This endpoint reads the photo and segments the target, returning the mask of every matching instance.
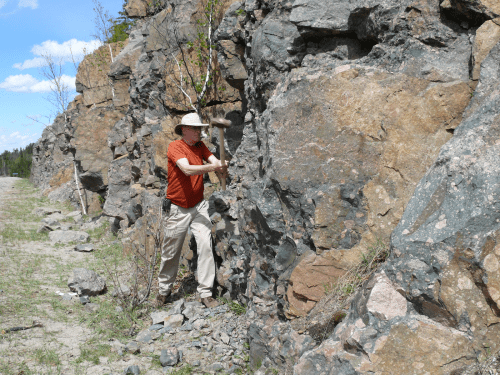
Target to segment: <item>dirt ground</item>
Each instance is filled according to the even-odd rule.
[[[100,274],[104,273],[102,253],[114,255],[121,251],[115,238],[110,237],[104,230],[95,230],[91,235],[91,242],[96,244],[97,250],[93,253],[74,252],[75,244],[63,245],[51,243],[47,234],[37,234],[41,218],[31,213],[35,207],[56,207],[65,214],[75,209],[51,203],[26,181],[18,178],[0,177],[0,374],[93,374],[122,373],[127,366],[138,364],[143,369],[142,374],[160,374],[159,368],[151,356],[118,356],[111,346],[115,339],[122,337],[130,324],[109,295],[93,297],[91,307],[82,305],[77,296],[65,301],[59,293],[71,293],[66,283],[74,268],[82,267],[93,270]],[[24,330],[8,331],[14,327],[30,327],[35,320],[43,326]]]

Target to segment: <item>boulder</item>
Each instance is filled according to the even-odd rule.
[[[46,220],[50,221],[55,222],[62,221],[66,219],[65,215],[64,215],[59,212],[55,212],[47,216]],[[43,223],[43,220],[42,221]]]
[[[178,348],[172,347],[171,348],[165,349],[161,351],[160,360],[160,362],[163,367],[168,366],[175,366],[179,361],[179,353],[177,349]]]
[[[157,311],[150,314],[150,315],[153,322],[153,325],[159,324],[161,323],[162,325],[164,321],[166,317],[167,317],[170,315],[168,311]]]
[[[74,250],[78,252],[90,252],[94,251],[95,248],[93,244],[80,244],[76,245]]]
[[[105,279],[100,276],[93,271],[81,268],[77,268],[73,270],[73,274],[68,280],[68,286],[71,291],[78,293],[79,296],[85,295],[89,296],[93,296],[101,294],[106,291],[106,284]]]
[[[61,228],[60,226],[51,226],[43,224],[37,231],[37,233],[48,233]]]
[[[176,314],[167,316],[163,319],[164,325],[165,327],[176,328],[181,327],[183,322],[184,322],[184,316],[181,314]]]
[[[44,218],[40,222],[48,226],[59,226],[61,225],[57,219],[54,217],[51,216]]]
[[[137,365],[132,365],[130,366],[129,366],[124,370],[124,374],[127,375],[139,375],[141,374],[140,367]]]
[[[202,303],[198,302],[187,302],[185,308],[182,312],[182,316],[183,314],[188,320],[192,320],[194,317],[198,316],[204,312],[205,308],[205,307]]]
[[[49,237],[52,242],[58,243],[81,242],[83,243],[89,241],[89,234],[85,232],[80,231],[64,230],[55,230],[49,233]]]

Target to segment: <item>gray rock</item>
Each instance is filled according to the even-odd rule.
[[[179,352],[177,348],[173,347],[167,349],[165,349],[161,351],[160,360],[161,365],[165,367],[166,366],[175,366],[179,361]]]
[[[113,297],[123,297],[130,296],[131,294],[131,290],[128,286],[124,285],[120,285],[119,288],[120,289],[114,289],[111,294],[112,294]]]
[[[154,324],[148,328],[148,330],[153,331],[158,331],[162,329],[163,327],[164,329],[164,327],[163,323],[159,324]]]
[[[85,305],[91,302],[90,301],[90,300],[88,296],[86,295],[84,295],[79,297],[79,300],[81,304]]]
[[[200,303],[199,305],[198,303],[195,305],[191,303],[191,304],[186,303],[186,306],[182,312],[182,313],[187,319],[191,320],[196,316],[198,316],[203,313],[205,309],[203,305]]]
[[[31,212],[34,214],[38,216],[45,216],[50,215],[54,213],[61,213],[61,210],[55,208],[49,207],[37,207]]]
[[[221,370],[225,368],[224,367],[221,363],[216,362],[207,367],[207,368],[209,371],[213,371],[216,372]]]
[[[222,346],[216,346],[215,349],[215,351],[217,355],[221,355],[225,353],[226,351],[226,347]]]
[[[177,328],[181,327],[184,320],[184,316],[181,314],[177,314],[175,315],[170,315],[164,318],[164,326],[167,327],[173,328]]]
[[[66,218],[69,219],[74,219],[76,221],[81,218],[82,218],[82,213],[79,211],[74,211],[65,215]]]
[[[77,245],[76,245],[74,250],[78,252],[91,252],[95,250],[94,244],[79,244]]]
[[[61,299],[68,301],[72,300],[72,296],[70,294],[64,293],[61,297],[63,298]]]
[[[153,325],[160,324],[160,322],[163,326],[164,319],[169,316],[172,315],[167,311],[156,311],[150,314],[150,315],[153,322]]]
[[[138,343],[134,341],[130,342],[125,346],[125,351],[132,354],[136,354],[140,352],[140,348]]]
[[[179,331],[192,331],[193,329],[193,328],[192,324],[188,323],[184,324],[181,328],[180,326]]]
[[[166,327],[164,327],[159,330],[158,333],[162,334],[167,333],[169,333],[173,331],[175,329],[169,326]]]
[[[98,311],[99,307],[99,305],[94,303],[88,303],[84,305],[84,309],[90,313],[94,313]]]
[[[80,296],[85,295],[89,296],[93,296],[101,294],[106,291],[106,284],[105,279],[100,276],[93,271],[81,268],[73,269],[73,274],[68,280],[68,286],[71,291],[76,292]]]
[[[80,242],[87,242],[89,238],[89,234],[85,232],[79,231],[71,231],[55,230],[49,233],[49,239],[53,242],[57,243]]]
[[[135,365],[131,365],[133,366],[129,366],[124,370],[124,374],[127,375],[140,375],[141,372],[139,366]]]
[[[46,225],[52,227],[60,226],[61,225],[59,221],[52,217],[46,217],[41,220],[41,224],[42,223]]]
[[[46,219],[50,220],[48,221],[56,222],[64,220],[66,218],[65,215],[64,215],[59,212],[56,212],[49,215],[48,215]]]
[[[225,344],[229,344],[230,338],[225,332],[221,332],[220,336],[220,340]]]
[[[151,332],[149,329],[147,330],[142,331],[137,335],[136,340],[136,341],[145,343],[149,343],[153,342],[152,335],[151,337]]]
[[[208,326],[208,324],[206,320],[204,319],[198,319],[194,321],[192,325],[194,330],[200,330]]]
[[[201,348],[202,346],[202,345],[201,341],[194,341],[192,342],[191,343],[191,347]]]
[[[42,225],[37,231],[37,233],[49,233],[55,230],[61,228],[59,227],[53,227],[46,225]]]
[[[175,315],[182,314],[182,310],[184,309],[184,305],[185,301],[184,299],[180,299],[180,300],[174,302],[172,306],[168,311],[170,315]]]

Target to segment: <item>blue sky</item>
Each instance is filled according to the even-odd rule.
[[[50,82],[41,74],[42,54],[49,54],[62,63],[64,82],[74,90],[74,84],[76,73],[71,57],[70,49],[79,61],[83,58],[83,49],[90,51],[99,44],[91,35],[95,34],[94,15],[94,4],[92,0],[0,0],[0,32],[1,37],[0,48],[0,152],[22,147],[38,140],[54,109],[46,99],[50,92]],[[118,16],[118,12],[122,10],[123,0],[101,0],[101,4],[113,16]],[[40,122],[29,119],[33,118]]]

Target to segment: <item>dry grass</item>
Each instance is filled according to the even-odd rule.
[[[299,319],[291,324],[295,327],[293,328],[307,330],[310,335],[319,343],[326,339],[334,329],[336,325],[342,321],[346,315],[349,307],[356,293],[387,258],[389,254],[388,247],[381,240],[377,240],[372,246],[368,248],[368,252],[363,255],[363,260],[347,271],[335,284],[325,285],[326,295],[313,309],[307,316]]]

